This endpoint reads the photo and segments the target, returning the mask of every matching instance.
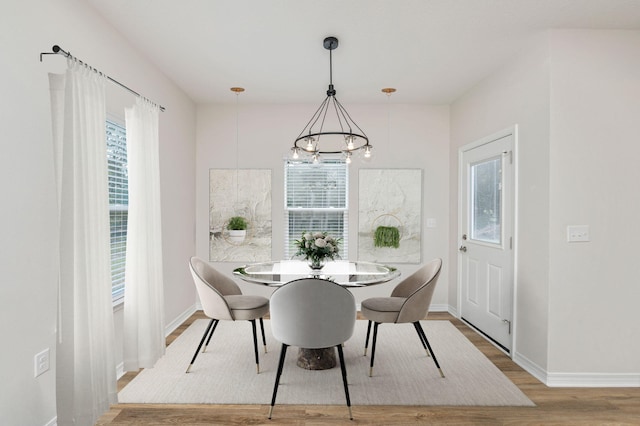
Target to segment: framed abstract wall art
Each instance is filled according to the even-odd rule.
[[[271,238],[272,230],[271,207],[271,170],[261,169],[210,169],[209,174],[209,260],[223,262],[255,262],[271,260]]]
[[[397,263],[421,263],[421,254],[422,222],[421,218],[422,204],[422,169],[359,169],[359,218],[358,241],[358,259],[365,261]]]

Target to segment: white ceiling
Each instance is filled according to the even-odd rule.
[[[333,81],[342,104],[386,102],[388,98],[380,91],[384,87],[394,87],[398,90],[392,97],[391,102],[440,104],[449,103],[518,53],[532,36],[550,28],[640,29],[640,0],[116,0],[86,0],[151,61],[198,103],[219,103],[236,102],[235,94],[228,89],[233,86],[245,87],[241,102],[261,103],[321,103],[329,82],[329,51],[323,48],[324,37],[332,35],[338,37],[340,45],[333,53]]]

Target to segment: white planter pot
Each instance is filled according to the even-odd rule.
[[[229,240],[234,243],[238,244],[243,242],[246,236],[246,230],[229,230]]]

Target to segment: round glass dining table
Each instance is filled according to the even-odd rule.
[[[326,263],[321,270],[312,270],[307,262],[299,260],[283,260],[277,261],[249,264],[235,269],[232,273],[245,281],[270,286],[280,286],[297,279],[306,278],[319,278],[333,281],[345,287],[363,287],[388,282],[400,276],[400,272],[397,268],[377,263],[358,261],[333,261]]]
[[[238,268],[233,271],[235,275],[247,282],[277,287],[297,279],[306,278],[319,278],[333,281],[345,287],[364,287],[390,281],[400,276],[400,271],[396,268],[380,264],[368,262],[333,261],[326,263],[321,270],[311,269],[307,262],[298,260],[284,260],[278,261],[250,264]],[[323,370],[332,368],[336,366],[335,348],[323,348],[315,349],[299,348],[297,364],[301,368],[313,370]]]

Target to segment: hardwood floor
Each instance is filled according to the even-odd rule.
[[[116,404],[99,420],[98,425],[263,425],[321,425],[330,424],[393,425],[425,424],[464,425],[640,425],[640,388],[549,388],[526,372],[500,351],[459,320],[447,313],[429,313],[429,319],[449,320],[535,403],[537,407],[477,407],[389,406],[353,406],[354,421],[349,421],[346,406],[290,405],[277,404],[271,421],[267,419],[269,405],[186,405]],[[205,317],[198,311],[166,339],[168,345],[196,319]],[[138,373],[128,373],[117,382],[119,391]]]

